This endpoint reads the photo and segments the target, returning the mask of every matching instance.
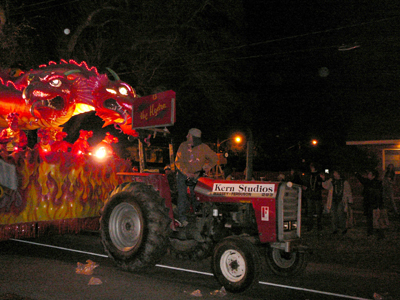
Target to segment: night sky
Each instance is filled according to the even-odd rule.
[[[265,95],[269,110],[273,109],[277,114],[268,114],[269,119],[280,124],[283,129],[294,130],[299,129],[306,137],[315,136],[326,140],[337,134],[337,142],[341,143],[345,140],[395,138],[400,138],[398,104],[399,94],[399,55],[400,7],[396,1],[346,1],[342,2],[330,1],[254,1],[255,5],[249,5],[248,21],[251,29],[249,35],[250,42],[249,49],[256,58],[251,62],[258,77],[254,82],[254,88]]]
[[[203,130],[205,137],[224,139],[235,128],[250,128],[259,140],[263,139],[263,148],[272,153],[275,148],[278,152],[300,142],[305,143],[313,138],[319,139],[320,144],[331,148],[343,145],[350,140],[400,139],[400,118],[398,109],[400,64],[399,54],[400,44],[400,2],[391,0],[363,0],[359,1],[315,0],[304,1],[284,0],[245,0],[243,14],[246,26],[243,31],[237,33],[245,36],[240,57],[236,57],[237,61],[244,64],[243,71],[243,80],[237,88],[248,95],[234,117],[227,119],[222,127],[217,131],[213,126],[212,120],[205,120]],[[187,130],[192,124],[186,123],[170,130],[179,132],[184,140],[181,130]],[[55,4],[54,9],[65,9],[65,7]],[[52,1],[43,1],[47,5],[53,5]],[[42,16],[46,14],[46,10],[38,11]],[[33,21],[35,16],[28,16]],[[59,23],[67,23],[64,19]]]

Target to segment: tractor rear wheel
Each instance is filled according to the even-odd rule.
[[[125,270],[132,271],[140,271],[145,269],[150,266],[154,266],[164,255],[168,246],[171,220],[168,215],[168,211],[163,204],[163,200],[155,190],[151,186],[135,182],[121,184],[111,192],[108,201],[103,209],[100,224],[101,237],[105,250],[112,259],[116,262],[117,266]]]

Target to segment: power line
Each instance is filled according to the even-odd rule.
[[[226,48],[218,49],[206,52],[204,52],[188,56],[189,57],[197,56],[202,55],[209,54],[222,51],[226,51],[239,49],[247,47],[251,47],[268,44],[282,41],[300,38],[315,35],[337,31],[343,30],[345,29],[363,26],[371,24],[386,22],[386,21],[399,18],[399,16],[393,16],[395,17],[386,18],[378,20],[367,22],[363,22],[351,25],[338,27],[324,30],[317,31],[291,36],[268,40],[249,44],[244,44],[236,46]]]
[[[282,41],[289,40],[315,35],[337,31],[357,27],[384,22],[394,19],[399,18],[399,16],[393,16],[395,17],[390,17],[373,21],[359,23],[351,25],[338,27],[324,30],[316,31],[311,32],[297,35],[285,37],[247,44],[246,44],[209,51],[186,56],[182,57],[191,57],[209,54],[220,52],[224,51],[237,50],[248,47],[253,47]],[[45,7],[36,8],[28,11],[18,12],[9,15],[13,16],[46,9],[57,7],[74,3],[80,0],[71,0],[63,3],[53,5]],[[18,10],[29,7],[55,2],[57,0],[49,0],[27,5],[23,7],[12,9],[9,10]]]
[[[216,49],[211,51],[193,54],[191,55],[184,55],[171,59],[176,59],[188,57],[194,57],[209,54],[232,50],[258,46],[282,41],[295,39],[315,35],[362,26],[379,23],[398,18],[398,15],[393,17],[367,22],[363,22],[351,25],[338,27],[330,29],[315,31],[307,33],[274,39],[248,44],[244,44],[220,49]],[[244,60],[255,59],[265,57],[279,56],[292,54],[309,52],[338,47],[339,46],[331,46],[296,50],[283,52],[278,52],[255,55],[237,57],[225,58],[185,64],[181,64],[174,66],[168,66],[171,67],[178,67],[194,65],[200,65]],[[80,0],[71,0],[66,2],[39,8],[35,8],[29,11],[12,13],[12,15],[17,15],[35,11],[43,10],[74,3]],[[19,9],[32,8],[38,5],[42,5],[56,2],[54,0],[49,0],[33,4],[29,4]],[[124,72],[120,75],[135,73],[133,72]],[[15,11],[18,9],[11,9]]]
[[[30,7],[44,4],[57,1],[58,0],[47,0],[49,1],[44,1],[31,4],[26,5],[24,4],[18,8],[19,9],[24,8],[28,8]],[[18,9],[16,8],[12,8],[12,9],[9,10],[16,10]]]
[[[327,49],[338,49],[338,45],[333,45],[335,46],[330,46],[314,48],[294,50],[295,51],[279,52],[271,53],[247,56],[227,58],[218,60],[211,60],[200,62],[189,63],[185,64],[185,63],[177,65],[161,67],[159,68],[177,68],[186,66],[201,65],[220,63],[227,62],[247,60],[251,59],[255,59],[265,57],[280,56],[298,53],[302,53],[322,50]],[[119,75],[125,75],[134,73],[136,72],[122,72],[124,73],[119,73]]]
[[[248,44],[244,44],[236,46],[219,49],[216,49],[211,51],[176,57],[175,59],[179,59],[183,57],[193,57],[220,52],[233,50],[237,50],[248,47],[252,47],[274,43],[282,41],[289,40],[315,35],[337,31],[372,24],[383,22],[394,19],[398,18],[400,16],[396,16],[373,21],[357,23],[352,25],[344,26],[301,34],[274,39]],[[195,63],[198,64],[202,64],[235,60],[252,59],[261,57],[279,55],[283,55],[289,53],[293,53],[304,52],[308,50],[300,50],[298,51],[293,51],[281,53],[264,54],[251,56],[220,60],[201,63]],[[13,13],[12,16],[23,14],[36,11],[43,10],[60,6],[65,5],[71,4],[80,1],[78,0],[73,0],[62,3],[45,7],[37,8],[28,11]],[[57,0],[49,0],[27,5],[21,8],[31,7],[44,4],[55,2]],[[13,10],[18,10],[16,9],[10,9]]]
[[[394,17],[386,18],[378,20],[368,22],[364,22],[346,26],[338,27],[330,29],[318,31],[275,39],[258,42],[250,44],[245,44],[237,46],[213,50],[213,51],[204,52],[191,55],[182,55],[178,57],[171,59],[179,59],[189,57],[193,57],[208,54],[224,51],[256,46],[287,40],[299,38],[307,36],[325,33],[342,30],[355,27],[364,26],[369,24],[373,24],[387,21],[393,19],[399,18],[399,15]],[[261,58],[264,57],[269,57],[282,55],[286,55],[298,53],[302,53],[334,48],[334,49],[341,50],[339,45],[331,45],[333,46],[320,47],[281,52],[238,57],[232,58],[228,58],[217,60],[198,62],[193,63],[189,64],[181,64],[173,66],[168,66],[169,68],[174,67],[178,67],[196,65],[200,65],[233,61]],[[125,72],[124,74],[129,74],[134,72]],[[359,47],[357,44],[357,47],[353,47],[354,49]]]
[[[51,0],[47,1],[44,1],[37,4],[33,4],[17,8],[11,9],[9,10],[11,11],[15,10],[20,12],[10,13],[10,16],[23,15],[27,14],[28,13],[34,12],[42,10],[45,10],[56,7],[67,5],[77,2],[81,1],[79,0],[72,0],[62,3],[52,5],[38,8],[36,8],[26,11],[20,11],[20,10],[25,8],[28,7],[28,8],[35,5],[48,3],[55,2],[55,1]]]

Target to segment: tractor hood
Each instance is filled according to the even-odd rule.
[[[202,177],[198,180],[195,190],[196,193],[208,196],[217,197],[237,197],[241,198],[246,197],[254,198],[267,197],[275,197],[276,195],[279,183],[277,182],[268,182],[246,181],[234,181],[213,179]]]

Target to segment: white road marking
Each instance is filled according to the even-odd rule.
[[[272,286],[282,288],[297,290],[318,294],[333,296],[342,298],[358,300],[370,300],[372,299],[358,297],[328,292],[321,291],[310,289],[297,287],[278,284],[260,281],[259,284],[264,285]],[[38,243],[24,240],[14,239],[10,239],[10,240],[18,242],[46,247],[73,252],[81,253],[100,257],[107,258],[109,257],[105,254],[101,254],[72,249],[68,248],[51,245]],[[193,270],[168,266],[164,265],[156,264],[157,267],[175,270],[179,271],[192,273],[209,276],[215,276],[211,273]]]
[[[204,272],[193,270],[188,269],[180,268],[169,266],[156,264],[156,266],[161,268],[172,269],[174,270],[186,272],[198,274],[210,276],[215,276],[212,273]]]
[[[67,248],[51,245],[38,243],[24,240],[14,239],[11,238],[10,240],[18,242],[24,243],[41,246],[46,247],[53,248],[61,250],[65,250],[67,251],[80,253],[87,254],[95,256],[103,257],[108,258],[108,256],[104,254],[100,254],[89,252],[78,250]]]
[[[344,298],[350,299],[361,300],[370,300],[372,299],[356,297],[352,296],[334,293],[321,291],[310,289],[296,287],[283,285],[279,284],[270,283],[266,282],[261,282],[261,281],[258,283],[262,284],[276,287],[280,287],[284,288],[297,290],[309,292],[313,293],[326,295]]]

